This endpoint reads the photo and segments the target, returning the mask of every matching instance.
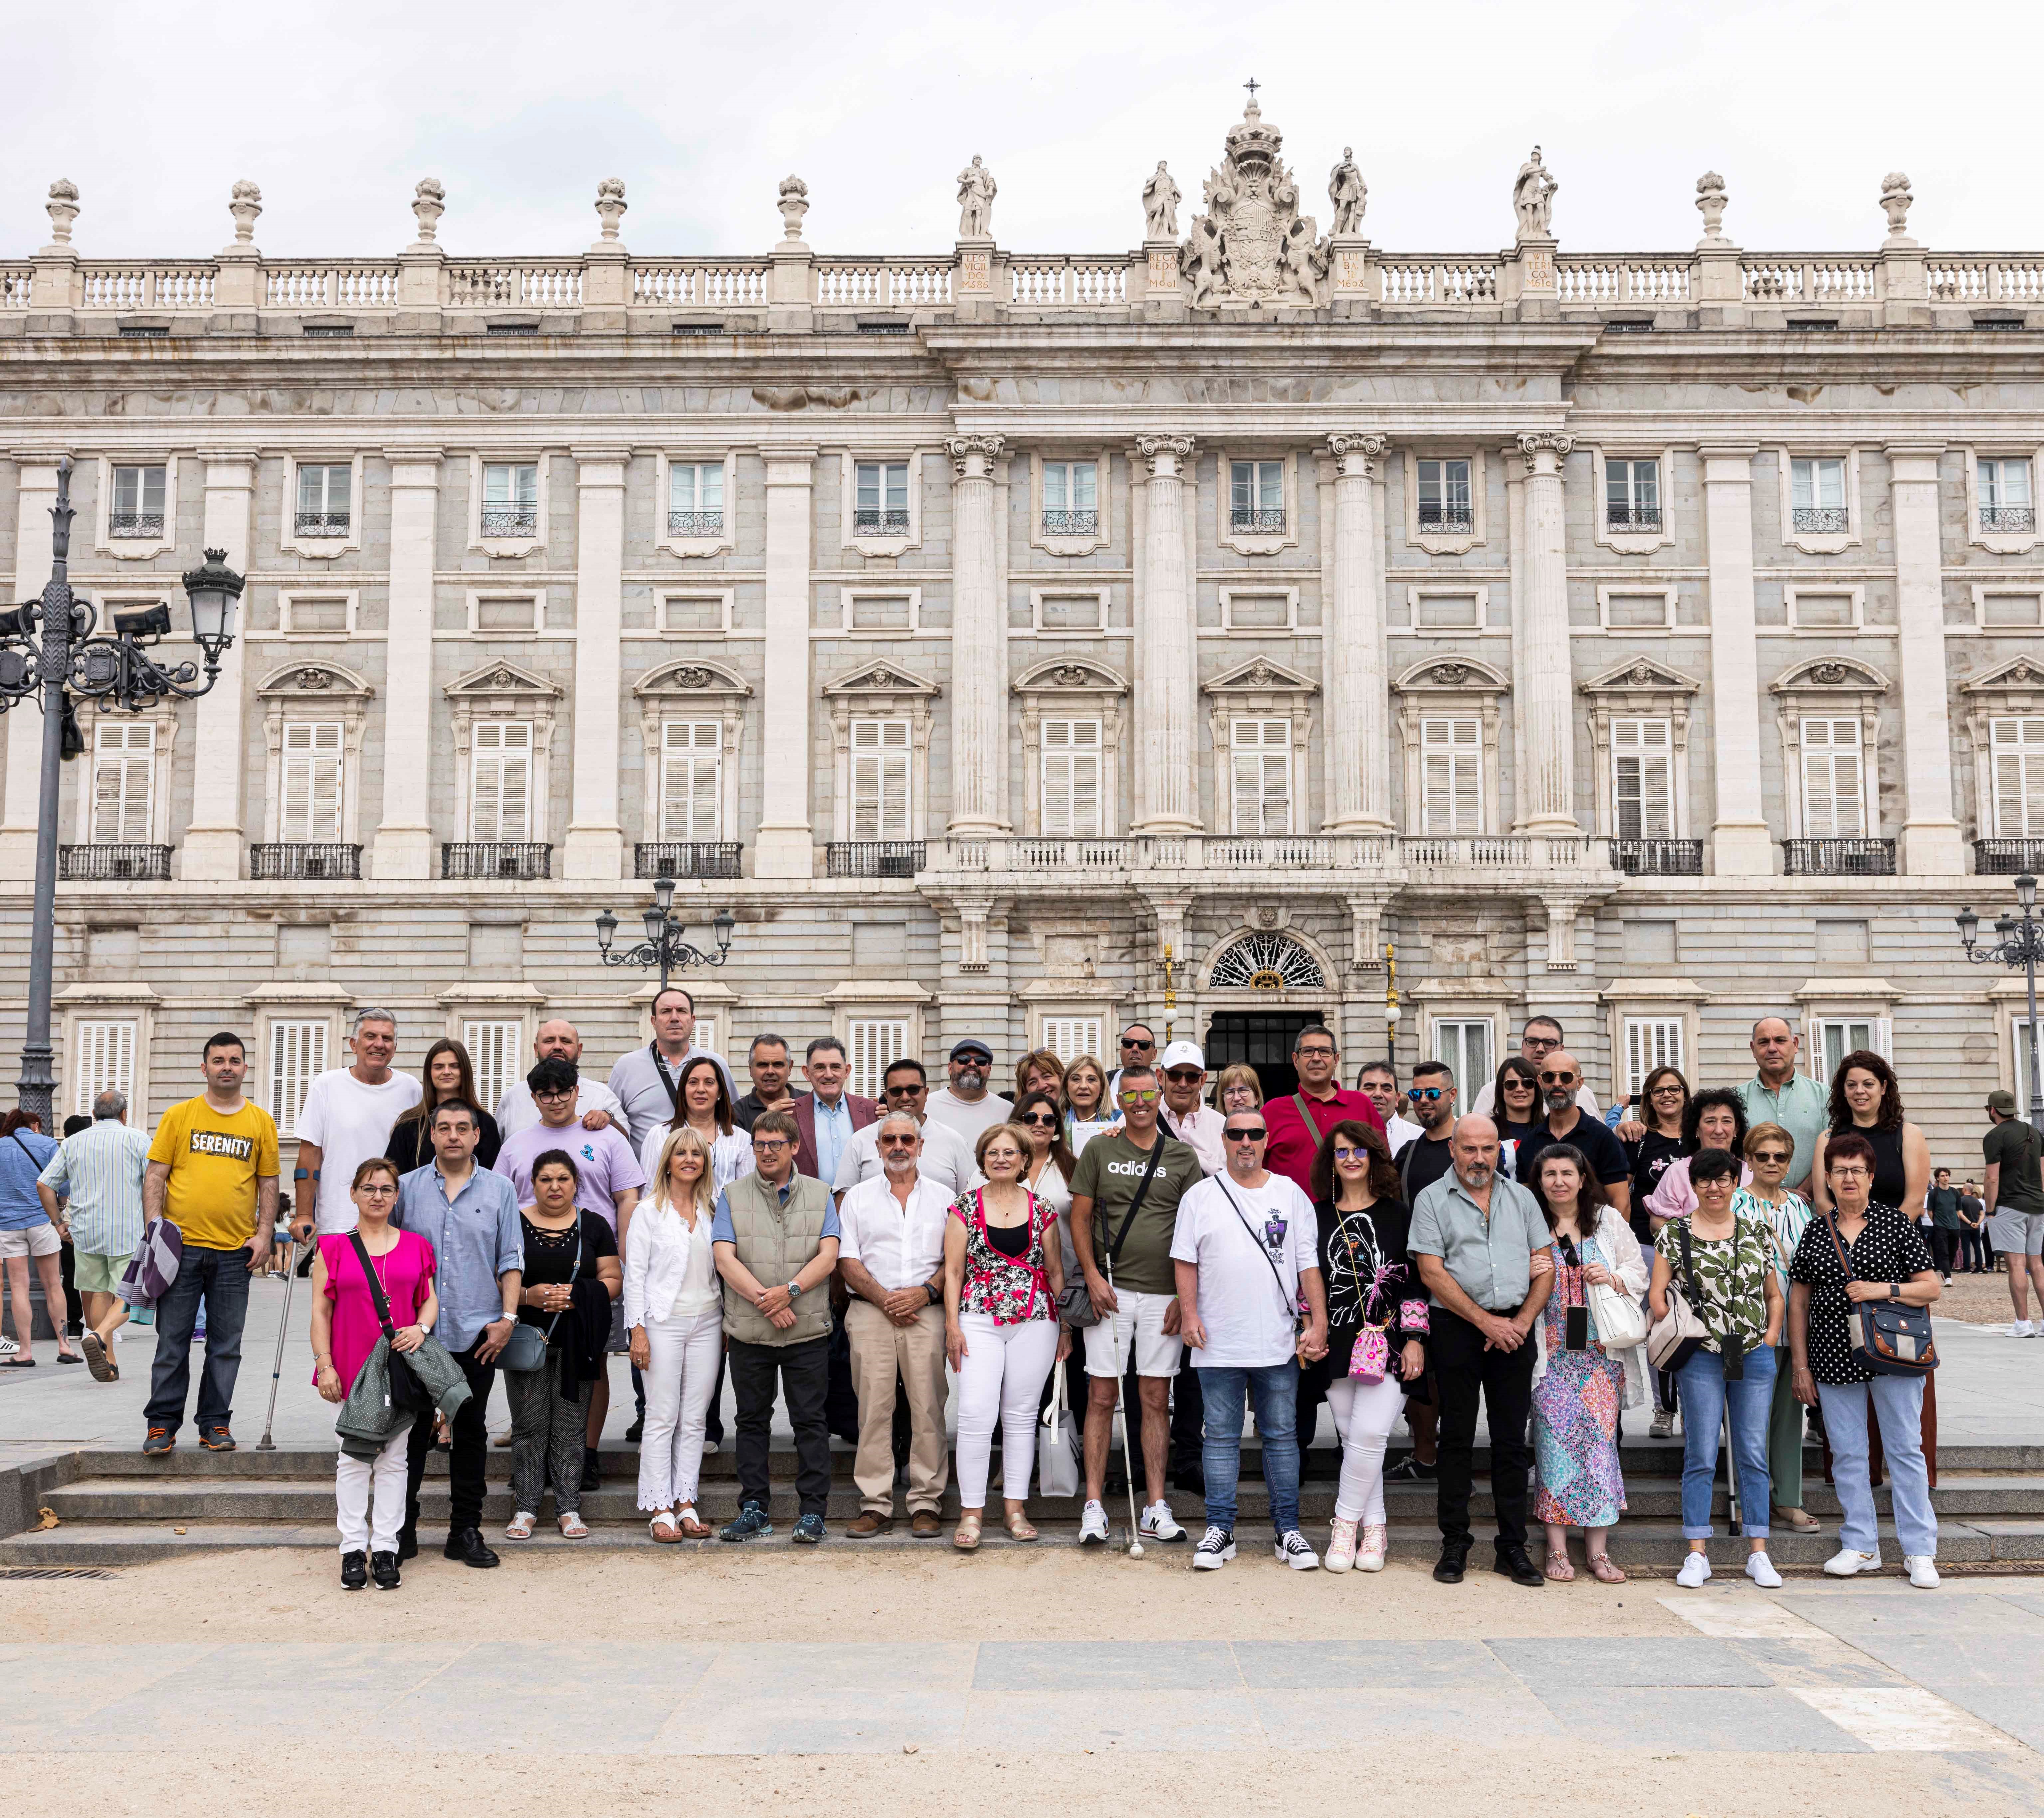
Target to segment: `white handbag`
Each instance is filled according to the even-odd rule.
[[[1065,1368],[1062,1363],[1053,1362],[1055,1387],[1052,1401],[1039,1418],[1038,1456],[1038,1491],[1044,1497],[1071,1498],[1079,1494],[1081,1476],[1079,1436],[1075,1425],[1065,1417]]]
[[[1595,1323],[1598,1340],[1609,1356],[1644,1344],[1650,1329],[1646,1313],[1639,1300],[1626,1294],[1622,1288],[1607,1283],[1587,1285],[1585,1297]],[[1616,1277],[1616,1271],[1607,1263],[1606,1267]]]

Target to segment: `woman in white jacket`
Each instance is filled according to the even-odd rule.
[[[1644,1346],[1635,1344],[1615,1353],[1601,1340],[1587,1290],[1594,1286],[1609,1286],[1636,1302],[1648,1285],[1648,1268],[1626,1218],[1611,1206],[1586,1157],[1571,1144],[1554,1144],[1541,1152],[1532,1183],[1554,1238],[1555,1285],[1537,1322],[1532,1419],[1537,1483],[1533,1514],[1547,1528],[1546,1578],[1565,1582],[1576,1576],[1566,1548],[1568,1526],[1583,1528],[1588,1567],[1602,1582],[1623,1583],[1626,1575],[1608,1556],[1608,1533],[1626,1506],[1616,1434],[1620,1406],[1644,1406],[1649,1396]]]
[[[685,1124],[669,1133],[662,1145],[648,1192],[627,1229],[623,1308],[632,1362],[644,1375],[647,1407],[640,1450],[638,1506],[651,1510],[651,1532],[655,1542],[705,1539],[711,1532],[695,1509],[707,1410],[717,1384],[723,1344],[720,1285],[713,1260],[712,1237],[715,1203],[713,1158],[709,1146],[694,1129]]]

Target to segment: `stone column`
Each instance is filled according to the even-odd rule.
[[[33,700],[22,700],[5,715],[6,758],[3,811],[0,811],[0,880],[26,882],[33,880],[39,810],[42,715]],[[58,455],[17,455],[17,530],[14,542],[17,566],[10,604],[37,599],[50,578],[52,560],[51,511],[56,500]],[[82,547],[74,522],[74,548]],[[86,767],[74,766],[83,777]]]
[[[391,464],[388,622],[383,723],[383,804],[371,853],[371,874],[377,880],[430,878],[437,873],[432,816],[434,567],[437,499],[442,456],[439,450],[397,449],[386,451]]]
[[[810,672],[811,561],[814,447],[763,449],[766,494],[765,616],[763,700],[763,807],[754,852],[755,876],[805,877],[814,876],[815,858],[810,813],[812,685]]]
[[[1751,501],[1752,446],[1703,447],[1711,641],[1712,740],[1714,780],[1713,868],[1715,875],[1766,876],[1774,870],[1773,842],[1765,816],[1762,791]]]
[[[1386,648],[1380,568],[1381,541],[1375,508],[1375,470],[1389,443],[1381,434],[1335,434],[1327,443],[1335,462],[1334,564],[1322,637],[1325,708],[1324,732],[1328,831],[1339,834],[1389,833]]]
[[[578,471],[576,619],[571,815],[563,850],[563,876],[575,879],[617,879],[623,875],[623,834],[619,822],[619,784],[624,478],[630,452],[613,447],[574,450]]]
[[[1004,443],[998,435],[952,437],[946,445],[954,463],[954,558],[951,732],[952,779],[949,833],[969,837],[1005,833],[1009,829],[1006,781],[1006,612],[999,582],[1001,525],[997,516],[992,466]]]
[[[1516,615],[1515,677],[1523,745],[1515,755],[1518,783],[1516,830],[1539,834],[1573,834],[1580,830],[1574,811],[1573,774],[1573,694],[1567,609],[1566,540],[1562,463],[1573,446],[1573,437],[1564,434],[1523,434],[1516,439],[1523,464],[1524,599]]]
[[[196,705],[192,818],[185,831],[179,874],[183,880],[235,880],[241,876],[244,844],[244,769],[249,746],[244,725],[244,681],[248,648],[245,638],[240,638],[224,657],[215,685]],[[249,570],[253,493],[259,470],[256,455],[240,451],[202,452],[206,468],[202,547],[224,549],[228,566],[245,574]]]
[[[1954,816],[1938,487],[1938,446],[1889,446],[1896,576],[1906,812],[1899,854],[1901,871],[1911,874],[1958,875],[1965,871],[1961,831]]]
[[[1194,642],[1195,613],[1187,551],[1185,470],[1195,454],[1194,440],[1184,435],[1139,436],[1135,452],[1148,469],[1139,616],[1136,621],[1137,805],[1133,832],[1139,835],[1183,835],[1201,831],[1194,735],[1197,685]]]

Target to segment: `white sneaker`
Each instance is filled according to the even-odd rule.
[[[1782,1588],[1784,1581],[1765,1551],[1749,1554],[1745,1564],[1745,1574],[1761,1588],[1769,1590]]]
[[[2023,1338],[2032,1336],[2034,1329],[2029,1321],[2016,1321],[2011,1322],[2008,1329],[2008,1336],[2015,1338]]]
[[[1824,1563],[1822,1570],[1829,1576],[1844,1578],[1878,1571],[1881,1563],[1878,1551],[1865,1552],[1850,1548],[1842,1548]]]
[[[1931,1557],[1920,1555],[1904,1557],[1904,1563],[1910,1582],[1915,1588],[1928,1589],[1938,1588],[1942,1580]]]
[[[1713,1574],[1707,1554],[1692,1551],[1687,1555],[1677,1575],[1676,1582],[1683,1588],[1700,1588]]]
[[[1193,1569],[1206,1571],[1218,1570],[1235,1556],[1236,1548],[1232,1531],[1209,1525],[1195,1549],[1192,1562]]]
[[[1143,1540],[1155,1540],[1168,1543],[1182,1542],[1185,1538],[1185,1530],[1174,1520],[1167,1502],[1161,1500],[1143,1509],[1139,1522],[1139,1533]]]
[[[1105,1545],[1108,1539],[1108,1523],[1104,1507],[1098,1501],[1087,1501],[1083,1509],[1078,1543],[1082,1545]]]
[[[4,1334],[0,1334],[0,1356],[12,1356],[17,1354],[18,1348],[16,1342],[13,1338]]]
[[[1338,1517],[1332,1520],[1330,1541],[1324,1558],[1326,1570],[1339,1574],[1348,1572],[1354,1567],[1357,1557],[1358,1523]]]
[[[1277,1560],[1294,1571],[1304,1571],[1320,1569],[1320,1558],[1299,1531],[1293,1529],[1278,1536],[1274,1542],[1274,1554]]]

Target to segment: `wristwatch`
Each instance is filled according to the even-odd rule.
[[[792,1280],[786,1284],[786,1290],[791,1305],[798,1299],[803,1291],[797,1282]]]
[[[933,1283],[925,1283],[925,1289],[930,1304],[934,1306],[940,1303],[943,1298],[941,1290]]]

